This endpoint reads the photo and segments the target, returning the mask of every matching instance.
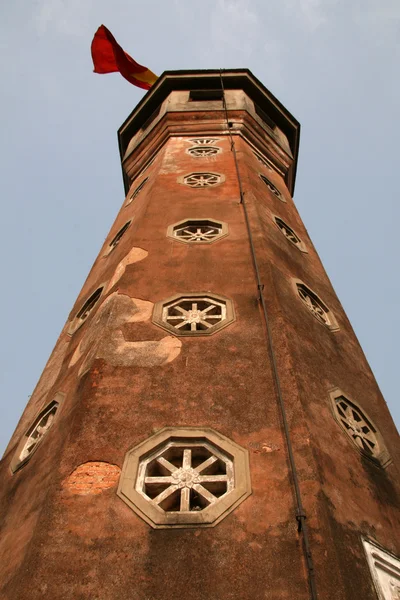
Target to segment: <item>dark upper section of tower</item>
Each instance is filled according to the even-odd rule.
[[[233,69],[231,70],[211,70],[165,71],[132,112],[120,128],[118,132],[119,145],[122,163],[138,148],[144,139],[153,128],[168,113],[187,112],[218,111],[225,120],[224,108],[222,100],[222,86],[225,91],[228,121],[232,132],[238,133],[235,129],[237,111],[244,111],[252,118],[259,135],[248,136],[255,147],[268,143],[274,143],[280,152],[286,156],[287,168],[283,174],[290,192],[293,196],[299,144],[300,124],[263,84],[247,69]],[[129,188],[129,181],[124,171],[125,187]]]

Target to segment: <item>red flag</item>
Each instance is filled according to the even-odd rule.
[[[94,67],[94,72],[101,74],[116,72],[120,72],[123,77],[134,85],[147,90],[153,85],[158,77],[148,69],[134,61],[121,47],[117,42],[109,30],[102,24],[95,34],[91,46],[91,51]]]

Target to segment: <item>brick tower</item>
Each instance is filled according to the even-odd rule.
[[[126,197],[1,462],[0,600],[87,600],[356,600],[400,600],[399,438],[387,408],[349,322],[335,294],[292,200],[299,143],[299,123],[248,70],[165,72],[118,130]]]

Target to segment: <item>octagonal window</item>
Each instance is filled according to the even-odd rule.
[[[232,301],[224,297],[214,294],[207,294],[201,293],[195,294],[191,293],[186,295],[182,294],[175,295],[163,302],[157,303],[154,308],[153,318],[153,322],[176,335],[186,336],[191,335],[208,335],[216,332],[234,321],[234,313]]]
[[[105,256],[109,255],[117,246],[129,227],[132,221],[133,220],[128,220],[124,225],[117,233],[109,244],[106,251]]]
[[[228,234],[228,228],[225,223],[209,219],[190,219],[181,221],[169,227],[167,232],[167,236],[179,241],[186,243],[204,244],[213,242],[224,237]]]
[[[208,527],[214,525],[228,514],[251,493],[247,451],[212,429],[181,428],[165,428],[127,453],[121,477],[118,494],[127,504],[153,527]]]
[[[104,284],[96,290],[84,303],[72,321],[70,325],[68,330],[68,334],[71,335],[77,331],[84,323],[87,319],[97,304],[102,294],[104,288]]]
[[[261,179],[272,193],[283,202],[287,202],[283,196],[280,191],[268,178],[261,174],[259,174],[259,175]]]
[[[213,146],[196,146],[191,148],[190,148],[186,151],[193,157],[208,157],[217,155],[221,150],[221,148]]]
[[[287,239],[289,241],[300,250],[303,252],[307,252],[304,244],[299,237],[289,225],[283,221],[280,217],[274,216],[274,221],[280,230]]]
[[[37,416],[20,441],[10,465],[11,470],[15,472],[28,462],[46,435],[53,424],[56,417],[56,414],[65,395],[58,393],[53,401],[48,404]]]
[[[126,202],[125,206],[129,205],[138,195],[146,184],[148,180],[148,177],[146,177],[135,189],[129,196]]]
[[[297,293],[303,303],[317,320],[331,330],[338,330],[339,328],[336,320],[333,314],[322,300],[318,297],[316,293],[306,286],[303,282],[297,281],[295,285]]]
[[[387,466],[390,462],[390,458],[381,435],[373,423],[360,406],[350,399],[337,389],[330,394],[334,416],[336,420],[348,437],[363,455],[383,466]]]
[[[193,188],[199,188],[212,187],[218,185],[224,181],[225,181],[225,177],[221,174],[205,172],[197,172],[195,173],[191,173],[185,176],[178,178],[178,182],[186,185]]]

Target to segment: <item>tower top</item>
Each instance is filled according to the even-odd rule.
[[[299,146],[300,124],[293,116],[265,86],[247,69],[219,69],[217,70],[191,70],[165,71],[138,104],[118,130],[118,137],[121,159],[125,160],[132,150],[130,144],[134,136],[141,131],[147,133],[151,124],[155,124],[167,112],[182,110],[182,106],[175,106],[173,102],[165,111],[161,111],[162,104],[169,97],[172,92],[189,92],[186,109],[195,111],[208,110],[218,111],[223,109],[222,102],[222,83],[224,90],[242,90],[254,104],[254,110],[250,111],[248,105],[240,106],[235,102],[227,102],[228,111],[245,108],[253,117],[255,112],[272,135],[279,130],[286,138],[290,155],[292,159],[292,164],[285,177],[289,190],[293,196]]]

